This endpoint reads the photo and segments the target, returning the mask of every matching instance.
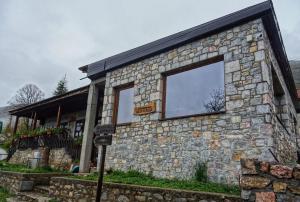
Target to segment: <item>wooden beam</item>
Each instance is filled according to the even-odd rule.
[[[36,112],[34,113],[33,124],[32,128],[33,130],[36,129],[37,121],[37,113]]]
[[[57,128],[60,127],[61,121],[61,116],[62,112],[61,107],[59,104],[57,115],[56,126]]]
[[[13,135],[15,135],[17,131],[18,124],[19,120],[19,116],[16,116],[16,119],[14,125],[13,131]]]

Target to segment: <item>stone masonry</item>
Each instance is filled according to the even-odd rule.
[[[51,167],[56,169],[67,168],[65,167],[69,168],[72,163],[72,159],[70,155],[66,152],[64,148],[59,148],[57,149],[51,149],[49,155],[49,160],[48,162]],[[27,149],[25,150],[17,150],[9,161],[9,163],[18,164],[23,164],[27,165],[29,159],[32,159],[34,156],[34,152],[39,151],[37,150]]]
[[[100,201],[105,202],[119,201],[126,202],[140,202],[155,201],[160,202],[164,201],[185,202],[189,201],[210,202],[241,202],[242,200],[237,196],[218,193],[213,193],[192,191],[171,189],[165,189],[152,187],[131,185],[126,184],[112,183],[104,183],[102,196]],[[50,196],[62,202],[85,202],[94,201],[96,196],[97,182],[93,181],[73,179],[69,178],[61,177],[55,177],[51,178],[50,187]]]
[[[274,153],[279,160],[286,161],[295,161],[296,157],[295,133],[293,129],[293,118],[296,114],[295,109],[270,45],[261,18],[190,43],[174,49],[107,73],[102,118],[102,124],[110,124],[112,121],[114,101],[114,88],[134,81],[134,106],[144,106],[154,101],[157,107],[155,113],[139,116],[135,115],[132,124],[118,126],[114,136],[112,146],[108,147],[106,169],[120,169],[124,170],[133,169],[152,174],[157,177],[176,178],[184,179],[193,177],[198,162],[207,163],[209,177],[211,181],[226,183],[237,183],[240,169],[240,158],[258,158],[262,160],[275,160],[270,151]],[[225,68],[225,84],[226,112],[212,115],[195,116],[187,118],[168,120],[161,120],[162,106],[162,73],[171,70],[215,57],[223,55]],[[283,101],[282,122],[279,122],[275,115],[274,92],[272,84],[272,69],[273,67],[285,93]]]
[[[254,159],[242,159],[241,162],[242,170],[242,174],[240,179],[241,195],[243,201],[251,201],[262,202],[266,201],[273,202],[300,201],[300,170],[299,165],[295,166],[289,166],[276,163],[272,163],[263,161],[259,161]]]

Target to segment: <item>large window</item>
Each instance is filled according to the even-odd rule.
[[[128,86],[116,89],[116,101],[114,117],[115,115],[115,121],[117,124],[121,124],[128,123],[132,122],[133,117],[134,105],[134,100],[133,102],[134,96],[134,91],[133,84],[128,85]]]
[[[199,114],[213,113],[223,111],[225,111],[224,77],[224,62],[220,61],[203,66],[194,68],[189,70],[174,74],[170,74],[165,77],[164,115],[164,118],[187,116]]]

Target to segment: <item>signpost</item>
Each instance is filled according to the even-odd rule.
[[[112,144],[112,134],[115,133],[115,126],[113,125],[97,125],[94,129],[94,133],[96,136],[94,140],[94,143],[97,147],[101,145],[102,146],[100,166],[99,176],[98,180],[96,196],[96,202],[100,202],[102,191],[103,180],[104,170],[105,159],[106,151],[106,146]]]

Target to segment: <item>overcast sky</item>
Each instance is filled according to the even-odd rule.
[[[45,93],[47,97],[51,96],[58,82],[66,72],[68,81],[69,89],[73,89],[89,83],[88,79],[80,80],[84,75],[77,69],[79,67],[112,55],[177,32],[203,23],[260,2],[262,0],[228,0],[224,1],[216,0],[113,0],[78,1],[74,0],[7,0],[0,3],[0,106],[6,105],[8,101],[19,88],[28,83],[33,83],[39,86]],[[300,0],[276,0],[273,1],[289,59],[300,59]]]

